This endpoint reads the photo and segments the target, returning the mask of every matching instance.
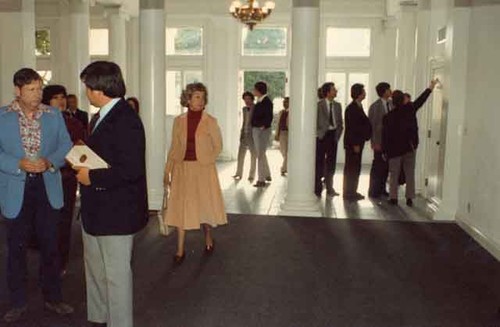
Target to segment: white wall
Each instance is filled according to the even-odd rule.
[[[470,23],[469,50],[467,74],[467,93],[463,145],[461,157],[457,159],[462,161],[459,187],[458,220],[476,236],[482,241],[484,245],[500,258],[500,179],[498,167],[500,167],[500,150],[498,128],[500,120],[500,109],[498,103],[498,99],[500,68],[500,37],[498,33],[500,29],[500,5],[474,7],[471,12]]]

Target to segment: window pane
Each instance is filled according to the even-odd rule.
[[[202,55],[203,53],[202,47],[203,43],[203,29],[194,27],[187,27],[183,28],[167,28],[166,33],[166,55]]]
[[[255,28],[252,32],[247,28],[242,28],[242,54],[246,56],[286,56],[287,50],[287,28]]]
[[[91,29],[89,36],[89,51],[91,56],[97,55],[98,56],[105,56],[109,54],[109,46],[108,42],[109,37],[108,33],[108,29]]]
[[[48,85],[50,83],[52,76],[52,71],[37,71],[40,76],[42,77],[44,86],[45,85]]]
[[[328,57],[370,57],[370,43],[371,39],[370,37],[371,33],[370,29],[362,28],[327,28],[326,52]]]
[[[202,72],[200,71],[185,71],[184,76],[184,85],[186,85],[192,83],[202,82]]]
[[[333,82],[338,92],[335,101],[341,103],[343,108],[345,108],[345,107],[348,102],[348,101],[347,97],[349,92],[347,92],[346,87],[346,73],[327,73],[326,76],[326,82]]]
[[[256,82],[263,81],[267,83],[268,89],[268,93],[267,93],[271,100],[277,99],[279,104],[286,92],[286,85],[287,81],[286,72],[280,71],[244,71],[244,83],[243,85],[244,91],[252,91]],[[277,113],[281,110],[281,105],[274,107],[274,112]]]
[[[50,36],[50,32],[47,28],[42,30],[37,30],[35,33],[36,46],[35,51],[35,55],[38,56],[46,56],[50,55],[51,51]]]
[[[364,88],[366,92],[366,97],[364,101],[362,102],[365,112],[368,113],[368,105],[369,107],[368,101],[370,95],[369,78],[369,74],[367,73],[350,73],[349,76],[349,92],[347,93],[350,93],[350,88],[353,84],[358,83],[364,84]],[[349,94],[349,102],[351,101],[350,96]]]

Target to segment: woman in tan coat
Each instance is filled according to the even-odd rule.
[[[164,183],[170,186],[170,195],[167,205],[166,224],[177,228],[178,239],[177,250],[173,260],[177,264],[181,264],[185,257],[184,245],[185,239],[185,231],[203,228],[205,237],[205,254],[212,254],[214,249],[214,241],[211,234],[211,228],[227,223],[227,219],[215,162],[222,149],[222,141],[219,127],[215,118],[204,112],[208,96],[206,87],[200,83],[188,84],[181,97],[181,104],[189,109],[188,112],[176,117],[173,128],[171,145],[165,169]]]

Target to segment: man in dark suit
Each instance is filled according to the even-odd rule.
[[[87,297],[88,319],[97,326],[122,327],[133,327],[132,308],[132,280],[131,261],[134,235],[147,224],[148,218],[145,158],[145,135],[142,123],[138,115],[123,98],[125,94],[125,86],[119,66],[112,62],[98,61],[86,67],[79,76],[87,89],[87,96],[91,104],[101,109],[92,119],[89,125],[90,134],[86,144],[98,155],[110,165],[108,169],[78,169],[77,179],[81,184],[81,204],[85,266],[87,289]]]
[[[366,93],[362,84],[354,84],[351,88],[351,97],[353,100],[347,107],[345,113],[345,120],[346,130],[344,138],[344,147],[346,152],[345,159],[343,193],[344,199],[351,201],[356,201],[364,199],[364,196],[357,192],[359,181],[359,177],[361,170],[362,153],[365,142],[371,138],[371,127],[370,122],[363,109],[362,102],[366,98]]]
[[[257,99],[252,116],[252,134],[257,157],[258,173],[258,180],[254,187],[262,187],[266,186],[266,181],[271,181],[269,166],[266,153],[270,141],[271,127],[273,116],[273,104],[267,95],[267,83],[260,81],[255,84],[253,93]]]
[[[87,130],[89,121],[88,114],[88,113],[78,108],[78,98],[73,94],[69,94],[67,97],[67,113],[71,116],[79,120],[83,125],[85,129],[86,130]]]
[[[333,82],[327,82],[321,87],[322,93],[324,98],[318,102],[317,111],[317,129],[316,152],[315,187],[315,192],[316,196],[320,197],[323,188],[321,180],[323,176],[327,191],[327,194],[330,198],[339,194],[333,189],[333,178],[335,171],[337,152],[337,145],[343,131],[343,124],[341,104],[333,100],[337,94],[337,90]]]
[[[379,97],[370,107],[368,116],[372,127],[371,146],[373,150],[374,156],[370,173],[370,180],[368,193],[369,197],[376,198],[382,196],[388,196],[388,192],[386,190],[386,186],[388,175],[388,162],[383,158],[382,143],[382,124],[384,116],[391,110],[390,98],[392,93],[390,84],[381,81],[376,87],[376,91]]]

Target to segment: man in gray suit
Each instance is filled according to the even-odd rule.
[[[242,97],[243,101],[244,99],[245,105],[242,110],[243,120],[240,135],[240,143],[238,153],[238,157],[237,170],[233,178],[238,179],[238,180],[242,178],[244,163],[247,150],[250,152],[251,159],[251,163],[249,175],[248,180],[253,181],[255,176],[256,166],[256,154],[252,134],[252,126],[251,124],[254,107],[254,96],[251,92],[247,91],[243,93]]]
[[[370,121],[372,128],[371,146],[374,153],[374,157],[370,173],[370,180],[368,193],[369,197],[376,198],[382,196],[387,196],[386,186],[388,175],[388,162],[382,157],[382,124],[384,116],[391,110],[391,105],[390,98],[392,94],[390,83],[382,82],[376,86],[376,91],[379,97],[370,107],[368,117]]]
[[[337,152],[337,145],[343,131],[343,124],[341,104],[333,100],[337,95],[337,90],[333,82],[327,82],[321,87],[321,91],[324,98],[319,101],[317,107],[317,132],[316,155],[315,190],[316,196],[320,197],[323,189],[321,178],[324,177],[324,182],[326,186],[327,194],[330,198],[339,194],[333,189],[333,178],[335,171]]]

